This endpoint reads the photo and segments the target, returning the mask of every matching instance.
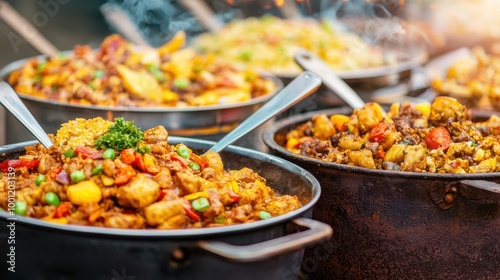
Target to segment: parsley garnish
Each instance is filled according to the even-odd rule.
[[[99,149],[104,148],[111,148],[120,151],[127,148],[136,148],[139,142],[140,142],[144,139],[144,135],[140,128],[134,125],[134,121],[126,121],[122,118],[115,118],[115,122],[110,127],[107,133],[95,140],[95,148]]]

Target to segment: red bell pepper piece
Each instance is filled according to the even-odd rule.
[[[166,191],[162,189],[161,191],[160,189],[160,194],[157,200],[157,201],[161,201],[166,195]]]
[[[230,190],[228,190],[228,193],[234,204],[235,203],[239,200],[239,195],[234,192]]]
[[[200,221],[200,217],[199,216],[193,209],[191,205],[187,200],[183,199],[183,205],[187,215],[193,220],[196,221]]]
[[[193,153],[190,154],[190,159],[194,161],[202,168],[206,168],[208,166],[208,162],[203,159],[199,156]]]
[[[70,209],[72,204],[69,202],[65,202],[60,204],[56,207],[53,218],[59,218],[64,217],[70,214]]]
[[[55,168],[50,171],[49,171],[48,175],[51,179],[55,179],[58,173],[59,174],[63,169],[63,167],[61,166]]]
[[[36,159],[31,160],[17,159],[13,159],[11,160],[7,160],[0,163],[0,169],[4,172],[9,172],[9,167],[15,168],[15,169],[19,168],[24,167],[31,169],[38,167],[39,163],[39,160],[34,160]]]
[[[78,146],[75,150],[75,152],[77,155],[81,154],[84,159],[88,158],[95,159],[101,159],[102,157],[103,152],[99,151],[89,147],[82,146]]]

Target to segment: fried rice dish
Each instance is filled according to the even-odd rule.
[[[129,229],[182,229],[223,226],[253,222],[278,216],[300,208],[301,204],[296,196],[278,194],[266,183],[266,179],[248,167],[237,169],[226,169],[219,154],[211,151],[199,155],[184,144],[169,144],[167,131],[160,125],[143,132],[130,121],[117,117],[113,123],[100,118],[90,119],[76,119],[64,124],[55,136],[51,135],[54,145],[48,149],[40,144],[25,147],[26,153],[16,158],[3,161],[0,165],[3,175],[0,181],[0,208],[18,215],[41,219],[53,223]],[[14,191],[10,185],[15,185]],[[15,201],[10,200],[15,195]]]

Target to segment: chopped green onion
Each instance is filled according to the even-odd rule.
[[[221,224],[225,223],[226,219],[226,216],[223,214],[220,215],[216,217],[215,218],[215,222]]]
[[[37,75],[33,77],[33,81],[36,82],[38,82],[42,80],[42,76],[41,75]]]
[[[259,218],[263,220],[271,218],[272,216],[269,212],[265,211],[259,211],[259,215],[258,213]]]
[[[25,202],[21,201],[16,201],[14,205],[14,212],[15,214],[25,216],[27,213],[27,204]]]
[[[190,85],[190,81],[188,79],[182,78],[178,78],[174,80],[174,86],[179,89],[185,89]]]
[[[47,194],[46,192],[45,199],[46,203],[50,205],[57,206],[60,204],[60,200],[56,193],[52,192],[48,192]]]
[[[79,170],[74,170],[70,175],[71,180],[76,183],[77,183],[84,180],[85,179],[85,175],[83,171]]]
[[[185,145],[180,145],[177,149],[177,154],[183,158],[188,159],[190,157],[190,153],[188,149]]]
[[[102,173],[102,165],[97,165],[99,166],[94,167],[91,172],[92,175],[97,175]]]
[[[43,182],[47,181],[46,180],[45,176],[41,174],[37,176],[35,180],[35,185],[38,186]]]
[[[68,150],[63,153],[67,158],[71,158],[75,157],[75,153],[74,150],[70,150],[72,149]]]
[[[154,75],[156,79],[160,81],[161,82],[163,82],[165,79],[163,72],[158,68],[158,66],[151,64],[152,65],[148,65],[148,71]]]
[[[188,167],[192,169],[193,170],[197,171],[200,170],[200,165],[198,163],[194,162],[189,162]]]
[[[114,149],[109,148],[105,150],[102,156],[105,159],[114,159],[115,157],[115,153]]]
[[[250,61],[252,58],[252,52],[248,50],[245,50],[241,52],[239,56],[240,56],[240,59],[246,62]]]
[[[41,61],[43,62],[39,62],[37,67],[37,71],[40,72],[42,72],[46,65],[46,61]]]
[[[196,199],[191,202],[191,204],[194,210],[201,212],[205,211],[206,210],[210,207],[210,204],[207,198],[205,197],[201,197],[197,199]]]

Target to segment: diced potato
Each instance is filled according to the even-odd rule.
[[[357,166],[368,168],[372,168],[372,169],[376,168],[373,157],[373,155],[369,150],[363,149],[365,150],[357,151],[353,151],[349,153],[348,154],[349,157],[353,164]]]
[[[334,124],[335,129],[338,131],[339,131],[342,129],[343,125],[349,122],[350,121],[350,117],[345,115],[337,114],[335,114],[331,116],[330,119]]]
[[[313,124],[313,131],[314,137],[315,137],[321,140],[326,140],[330,138],[336,131],[334,125],[329,118],[325,115],[317,115],[312,118]]]
[[[404,150],[406,146],[407,145],[401,144],[394,144],[385,154],[384,161],[387,161],[399,164],[404,160]]]

